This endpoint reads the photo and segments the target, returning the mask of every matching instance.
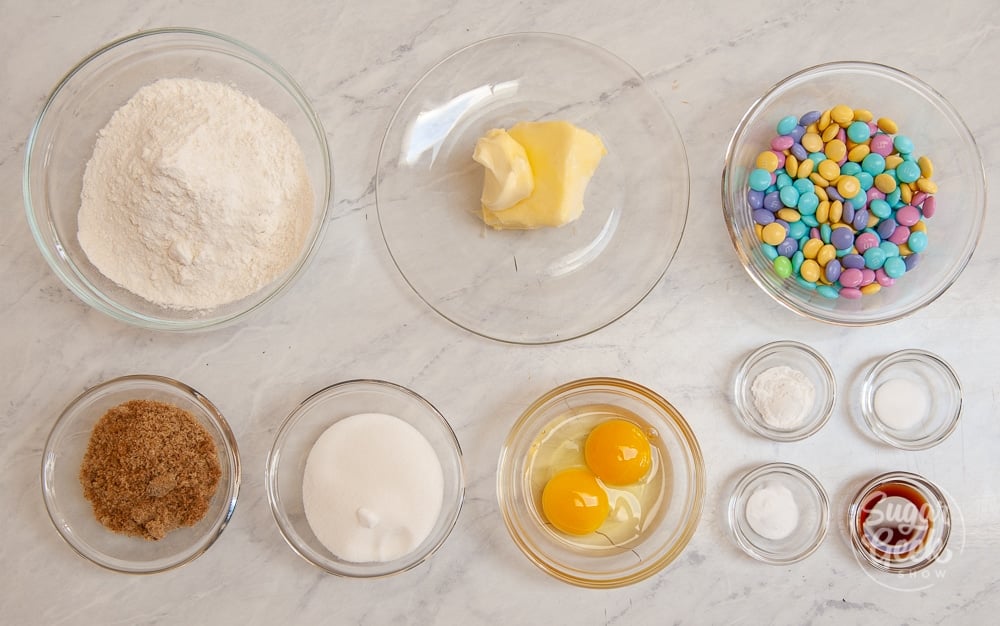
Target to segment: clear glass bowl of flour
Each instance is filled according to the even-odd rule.
[[[836,397],[836,381],[833,371],[824,357],[810,346],[792,341],[777,341],[758,348],[746,357],[737,371],[734,381],[734,398],[738,414],[749,429],[771,440],[787,442],[800,440],[810,436],[822,428],[831,417]]]
[[[114,41],[85,58],[65,75],[50,95],[32,129],[27,145],[23,181],[23,194],[29,225],[43,256],[64,284],[87,304],[116,319],[146,328],[177,331],[216,327],[244,317],[283,293],[308,263],[322,239],[333,187],[330,153],[322,124],[294,79],[272,61],[246,45],[222,35],[201,30],[170,28],[146,31]],[[99,131],[138,90],[161,79],[194,79],[227,85],[252,98],[284,123],[301,150],[311,189],[308,220],[296,251],[288,251],[281,270],[255,291],[236,300],[210,306],[158,305],[111,280],[91,262],[78,240],[79,216],[85,169],[94,151]],[[176,257],[189,259],[198,254],[199,242],[195,239],[188,250],[171,251]],[[256,260],[251,253],[246,262],[248,274]],[[234,176],[254,179],[246,172],[231,172]],[[151,239],[151,246],[162,246],[164,242]]]

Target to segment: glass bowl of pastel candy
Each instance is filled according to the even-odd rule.
[[[834,324],[854,326],[878,324],[900,319],[934,301],[959,277],[977,245],[986,209],[985,180],[980,152],[971,133],[954,108],[938,92],[915,77],[888,66],[862,62],[836,62],[812,67],[791,75],[767,91],[744,115],[727,149],[722,186],[724,214],[737,255],[752,279],[779,303],[804,316]]]

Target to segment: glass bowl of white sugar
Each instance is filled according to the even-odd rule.
[[[301,89],[286,72],[259,52],[226,36],[202,30],[169,28],[141,32],[112,42],[80,61],[54,88],[32,128],[26,150],[22,191],[29,225],[43,256],[63,283],[88,305],[118,320],[153,329],[179,331],[216,327],[240,319],[284,293],[310,260],[322,239],[334,183],[325,130]]]
[[[946,439],[956,428],[961,414],[963,399],[961,384],[955,370],[939,356],[920,349],[907,349],[890,354],[875,364],[868,372],[862,385],[861,413],[864,419],[874,435],[884,442],[903,450],[923,450],[937,445]]]
[[[425,399],[405,387],[379,380],[354,380],[337,383],[314,394],[297,406],[281,424],[267,459],[265,481],[270,508],[277,525],[288,545],[307,561],[329,573],[353,578],[377,578],[405,572],[425,561],[441,547],[454,528],[463,503],[465,486],[461,447],[447,420]]]
[[[829,364],[823,356],[810,346],[795,341],[777,341],[765,345],[753,351],[744,359],[735,376],[733,391],[738,414],[747,427],[758,434],[772,440],[785,442],[796,441],[809,437],[823,427],[832,414],[837,392],[835,376]]]

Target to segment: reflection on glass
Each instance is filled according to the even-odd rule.
[[[598,257],[611,240],[619,219],[620,213],[619,209],[612,209],[601,230],[593,240],[583,247],[559,258],[547,268],[545,274],[554,277],[570,273],[584,266],[592,260]]]

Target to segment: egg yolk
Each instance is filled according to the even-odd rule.
[[[548,521],[559,530],[568,534],[585,535],[596,531],[608,517],[610,509],[607,495],[592,473],[582,468],[573,468],[559,472],[546,483],[542,493],[542,505],[543,513]]]
[[[638,426],[631,422],[623,419],[611,419],[600,424],[591,431],[586,440],[584,450],[586,464],[596,476],[609,485],[627,485],[641,480],[649,471],[652,461],[650,444],[648,439]]]

